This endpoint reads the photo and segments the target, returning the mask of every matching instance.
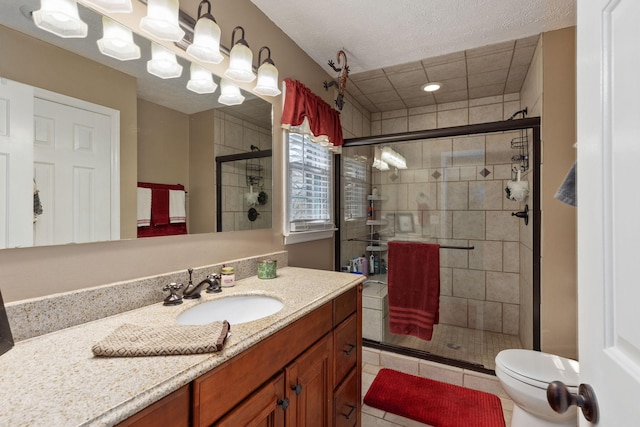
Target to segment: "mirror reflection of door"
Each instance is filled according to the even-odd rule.
[[[21,93],[23,107],[18,110],[19,103],[7,102],[14,122],[9,132],[14,135],[10,143],[3,147],[2,152],[8,158],[7,167],[9,171],[21,171],[12,174],[10,187],[5,188],[3,201],[8,205],[8,217],[3,221],[11,238],[4,240],[4,247],[23,247],[119,239],[119,172],[117,168],[118,132],[113,130],[119,128],[119,113],[114,110],[40,90],[4,79],[0,96],[6,99],[10,93]],[[22,156],[13,155],[19,145]]]

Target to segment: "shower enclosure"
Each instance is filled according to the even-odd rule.
[[[504,348],[524,348],[539,349],[539,205],[538,174],[539,117],[450,128],[347,140],[341,154],[340,205],[341,228],[337,261],[343,271],[355,270],[360,260],[365,259],[367,278],[363,295],[363,336],[367,345],[480,370],[493,371],[495,355]],[[440,244],[440,288],[439,319],[431,341],[389,333],[387,271],[394,265],[388,265],[387,246],[388,241],[413,241]],[[388,147],[406,159],[407,168],[382,170],[372,166],[380,149]],[[529,193],[525,196],[513,190],[528,187]],[[522,183],[516,184],[519,175]]]

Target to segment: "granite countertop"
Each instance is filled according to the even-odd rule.
[[[237,281],[233,288],[224,288],[221,294],[203,294],[200,300],[185,300],[183,304],[171,307],[163,306],[161,302],[19,342],[11,350],[0,357],[0,398],[3,408],[0,414],[0,426],[110,426],[118,423],[245,350],[256,343],[363,281],[365,276],[293,267],[278,268],[278,278],[269,280],[263,280],[253,277]],[[276,297],[284,303],[283,309],[277,313],[255,321],[231,326],[231,333],[222,352],[196,355],[119,358],[96,358],[90,348],[125,322],[140,325],[174,325],[178,315],[197,304],[214,299],[239,294],[258,294]]]

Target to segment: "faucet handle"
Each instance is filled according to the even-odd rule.
[[[181,289],[183,285],[179,283],[173,282],[164,286],[162,290],[165,291],[170,291],[170,295],[167,296],[164,300],[163,305],[178,305],[182,303],[182,297],[175,292],[180,289]]]
[[[222,292],[222,288],[220,283],[221,275],[211,274],[206,277],[211,281],[211,284],[207,287],[206,292],[209,293],[218,293]]]
[[[189,280],[188,284],[191,285],[192,283],[192,278],[193,268],[188,268]]]

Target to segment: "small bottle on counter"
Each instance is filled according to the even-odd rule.
[[[221,270],[221,286],[224,287],[233,287],[235,284],[235,279],[234,268],[232,267],[223,266]]]

